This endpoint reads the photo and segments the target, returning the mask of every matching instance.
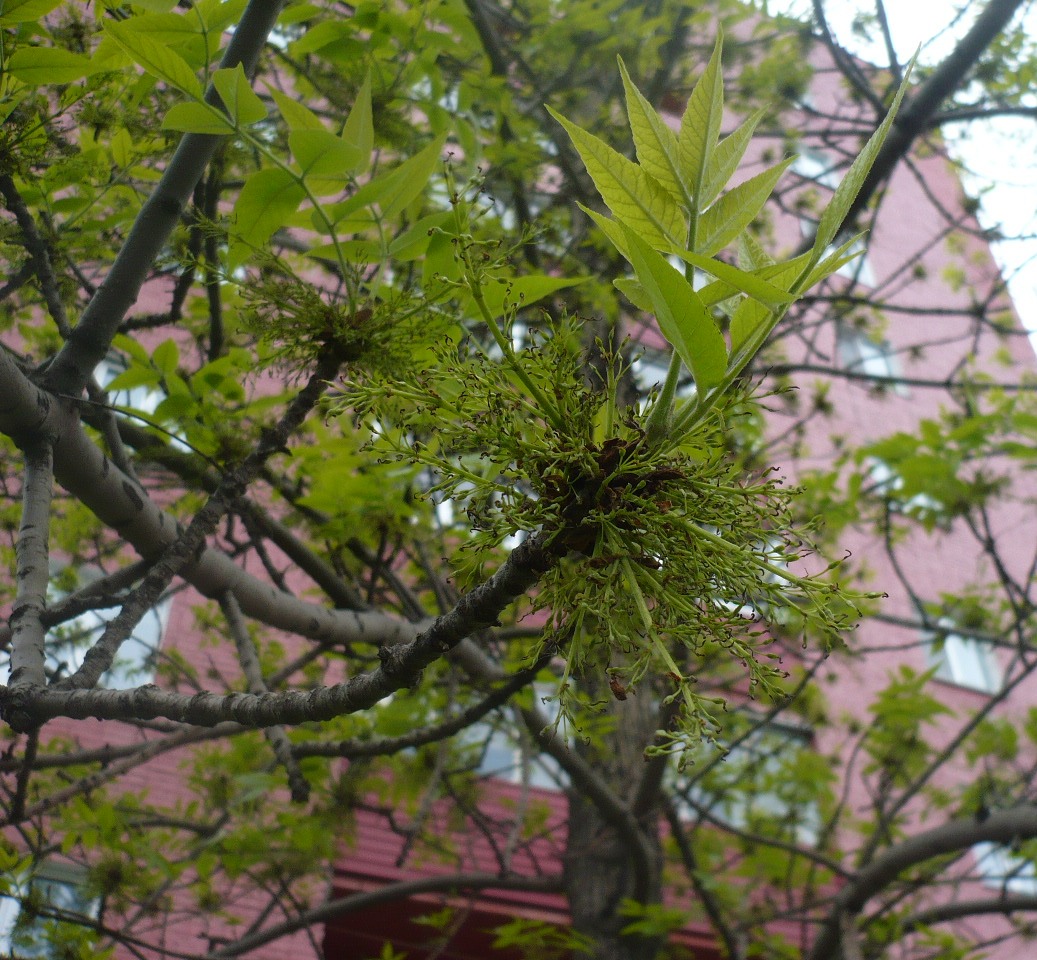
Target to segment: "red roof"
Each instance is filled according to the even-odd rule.
[[[477,888],[450,888],[450,878],[464,875],[488,880],[494,876],[523,877],[535,881],[561,877],[568,809],[563,792],[493,780],[481,783],[480,829],[476,830],[469,819],[461,832],[446,803],[434,805],[420,831],[442,839],[441,849],[412,845],[408,828],[415,820],[408,814],[361,804],[356,810],[351,839],[336,864],[332,897],[339,898],[380,891],[384,894],[327,922],[324,947],[328,960],[360,960],[378,957],[386,941],[411,960],[421,960],[433,954],[442,960],[472,960],[489,957],[519,960],[520,952],[493,948],[496,928],[515,918],[541,921],[561,927],[571,922],[564,893],[533,889],[512,889],[480,883]],[[683,930],[674,940],[693,950],[696,960],[720,960],[714,940],[703,928]],[[539,828],[533,834],[515,830],[516,819],[535,805],[540,807]],[[453,911],[443,929],[418,921],[447,907]],[[387,896],[390,887],[404,883],[403,898]]]

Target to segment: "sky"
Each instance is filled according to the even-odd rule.
[[[1010,239],[994,245],[994,253],[1008,281],[1010,291],[1024,325],[1037,335],[1037,120],[1007,117],[946,128],[944,132],[953,155],[970,171],[964,178],[967,191],[981,198],[980,219],[983,227],[1000,229]],[[956,13],[964,4],[953,0],[886,0],[885,7],[895,48],[903,62],[921,45],[920,61],[932,64],[940,61],[967,30],[986,2],[971,1],[960,19]],[[825,6],[830,25],[840,44],[865,59],[880,65],[888,61],[882,41],[867,43],[854,33],[851,25],[857,11],[874,12],[874,0],[827,0]],[[804,19],[811,16],[811,0],[768,0],[769,12],[787,12]],[[1032,33],[1037,37],[1037,11],[1032,4],[1022,14],[1032,26]]]

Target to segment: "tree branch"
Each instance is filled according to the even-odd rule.
[[[859,914],[869,899],[884,889],[909,868],[941,855],[960,852],[980,842],[1009,843],[1017,839],[1037,838],[1037,806],[1022,806],[1010,810],[995,812],[982,822],[972,818],[953,821],[904,840],[877,857],[840,891],[809,955],[809,960],[830,960],[841,955],[840,944],[844,918]]]
[[[1004,892],[1000,896],[981,899],[956,899],[951,902],[934,906],[918,911],[902,921],[900,929],[905,935],[917,929],[970,917],[995,914],[1001,914],[1007,917],[1016,912],[1037,912],[1037,896]]]
[[[477,723],[490,712],[504,705],[515,694],[534,680],[538,672],[550,662],[551,655],[544,655],[531,666],[516,673],[503,684],[480,701],[440,724],[396,737],[382,737],[359,740],[344,740],[332,742],[304,742],[293,745],[293,751],[296,757],[320,756],[325,757],[343,757],[351,760],[389,756],[404,750],[423,746],[443,740]]]
[[[858,65],[858,61],[839,45],[829,27],[824,7],[824,0],[813,0],[814,17],[822,38],[835,65],[856,92],[876,110],[877,115],[881,117],[885,111],[885,106]]]
[[[8,208],[14,215],[21,231],[25,246],[30,255],[33,271],[36,275],[48,310],[62,337],[67,340],[71,333],[71,329],[56,277],[54,273],[49,249],[10,174],[1,174],[0,179],[0,192]]]
[[[49,532],[51,497],[53,482],[53,449],[49,439],[42,438],[25,449],[25,470],[22,483],[22,513],[16,548],[17,591],[10,617],[12,642],[10,683],[12,687],[41,687],[46,683],[45,668],[45,631],[41,616],[46,607],[49,578]]]
[[[156,603],[173,578],[204,545],[205,540],[232,503],[242,496],[269,457],[285,448],[288,440],[312,410],[342,365],[337,348],[326,347],[319,358],[315,370],[305,385],[292,400],[276,425],[264,431],[256,448],[237,466],[227,471],[216,489],[184,530],[165,549],[127,600],[119,614],[107,624],[100,638],[86,653],[82,666],[71,676],[59,684],[62,689],[94,687],[105,670],[110,668],[118,649],[148,610]]]
[[[220,597],[219,602],[238,653],[239,661],[251,693],[260,694],[268,691],[255,645],[250,636],[239,606],[232,593],[228,591]],[[283,726],[276,725],[264,729],[264,734],[272,749],[279,764],[285,769],[293,802],[303,804],[309,800],[310,786],[299,766]]]
[[[204,727],[231,720],[252,727],[319,721],[367,709],[391,693],[416,681],[422,669],[457,646],[469,634],[494,623],[507,605],[530,588],[555,559],[544,547],[541,536],[534,536],[520,544],[491,578],[461,597],[454,609],[435,620],[431,627],[406,645],[380,648],[381,666],[372,672],[359,675],[337,685],[308,691],[256,694],[234,693],[225,694],[199,693],[192,696],[160,690],[152,684],[129,690],[60,690],[17,687],[0,688],[0,713],[14,729],[27,729],[53,717],[112,719],[149,719],[161,717]]]
[[[932,130],[951,123],[969,122],[1007,116],[1015,116],[1030,119],[1037,119],[1037,107],[1030,107],[1019,105],[996,105],[965,107],[938,112],[929,120],[929,126]]]
[[[704,882],[701,869],[693,847],[679,818],[677,810],[670,797],[665,797],[662,805],[664,814],[670,827],[670,832],[684,866],[686,875],[715,931],[723,943],[728,960],[743,960],[746,954],[746,946],[744,934],[737,933],[724,916],[721,897],[716,896],[710,884]]]
[[[777,363],[768,367],[766,372],[773,375],[785,375],[798,372],[811,373],[852,381],[890,387],[903,386],[916,387],[924,389],[994,391],[1014,393],[1037,393],[1037,382],[999,382],[980,380],[933,379],[900,375],[881,375],[826,365],[807,363]]]

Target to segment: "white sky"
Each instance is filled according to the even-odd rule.
[[[1031,331],[1037,332],[1037,120],[1006,116],[998,119],[946,127],[944,133],[955,156],[973,173],[965,178],[966,189],[981,197],[980,219],[985,227],[999,227],[1009,240],[996,244],[993,250],[1009,283],[1010,291],[1022,320]],[[894,45],[902,61],[907,59],[921,43],[921,62],[934,64],[950,51],[986,3],[945,0],[886,0],[885,7]],[[827,0],[825,6],[830,25],[841,45],[879,66],[888,61],[882,40],[868,44],[853,32],[852,23],[857,12],[874,13],[874,0]],[[788,12],[804,19],[811,16],[811,0],[770,0],[766,5],[770,12]],[[1031,6],[1023,14],[1032,26],[1031,35],[1037,36],[1037,11]],[[964,5],[968,9],[959,20],[957,12]]]

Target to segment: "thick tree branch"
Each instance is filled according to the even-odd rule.
[[[227,694],[199,693],[192,696],[163,691],[150,684],[133,690],[59,690],[18,687],[0,688],[0,712],[14,729],[28,729],[56,716],[105,719],[148,719],[162,717],[203,727],[231,720],[253,727],[318,721],[367,709],[391,693],[416,681],[422,669],[457,646],[469,634],[493,624],[506,606],[529,589],[554,560],[537,535],[520,544],[491,578],[462,597],[453,610],[442,616],[414,640],[403,645],[381,648],[382,665],[373,672],[362,674],[334,686],[311,690],[260,694],[231,693]]]
[[[953,821],[906,839],[886,851],[860,872],[840,891],[809,955],[809,960],[831,960],[840,956],[841,932],[844,918],[859,915],[869,899],[879,893],[910,868],[942,855],[961,852],[980,842],[1007,844],[1014,840],[1037,838],[1037,806],[1023,806],[993,813],[983,822],[972,818]]]
[[[1037,896],[1030,894],[1018,894],[1005,891],[996,897],[965,899],[956,899],[951,902],[919,910],[901,922],[901,930],[906,934],[918,929],[972,917],[997,914],[1008,917],[1017,912],[1037,913]]]
[[[22,513],[16,548],[17,590],[10,618],[12,642],[10,682],[12,686],[42,686],[45,682],[45,631],[41,616],[46,607],[49,578],[49,532],[51,497],[53,482],[53,456],[51,443],[45,436],[25,448],[25,470],[22,483]]]

